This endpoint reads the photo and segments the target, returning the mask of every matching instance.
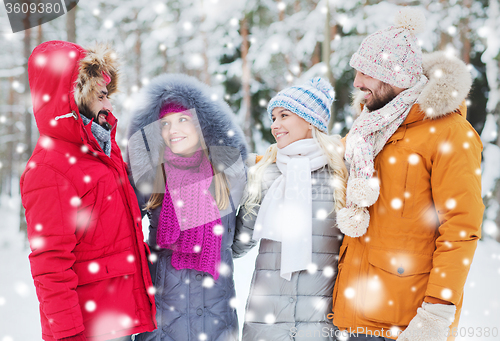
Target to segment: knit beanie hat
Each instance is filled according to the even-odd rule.
[[[170,102],[172,103],[167,103],[165,104],[161,107],[159,117],[160,119],[169,114],[174,113],[178,113],[187,111],[188,109],[181,105],[176,103],[174,103]]]
[[[417,82],[423,73],[422,66],[422,52],[415,34],[421,32],[425,27],[425,17],[422,11],[416,8],[408,7],[400,9],[395,18],[395,25],[372,34],[363,40],[358,50],[352,57],[350,61],[350,66],[359,71],[369,76],[388,84],[404,89],[413,87]]]
[[[331,108],[334,98],[335,93],[333,88],[329,82],[319,77],[315,77],[305,84],[290,87],[281,91],[270,100],[267,109],[270,119],[272,119],[272,112],[275,107],[282,107],[294,113],[316,127],[320,130],[326,133],[328,132],[328,122],[331,116]]]

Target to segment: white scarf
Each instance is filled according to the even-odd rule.
[[[254,239],[264,238],[281,242],[281,277],[287,280],[291,279],[292,272],[304,270],[312,263],[312,199],[311,172],[320,168],[327,164],[327,158],[320,146],[314,139],[304,139],[292,143],[282,149],[278,149],[276,163],[282,174],[273,182],[263,200],[257,217],[255,226]]]
[[[378,180],[373,178],[374,170],[374,158],[383,148],[388,140],[406,119],[412,107],[417,101],[428,79],[422,75],[416,85],[403,91],[390,102],[379,110],[371,111],[365,106],[361,114],[355,121],[346,140],[345,160],[350,164],[350,171],[346,193],[346,207],[339,211],[337,215],[338,228],[346,235],[353,237],[358,237],[365,234],[369,225],[370,217],[367,208],[375,203],[378,199],[380,188]]]

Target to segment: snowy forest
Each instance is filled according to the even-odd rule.
[[[22,251],[7,251],[10,246],[26,228],[23,210],[19,198],[19,179],[39,137],[32,111],[27,71],[27,61],[33,49],[42,42],[50,40],[72,41],[85,47],[95,42],[107,42],[116,50],[121,67],[120,92],[112,98],[115,116],[119,119],[117,141],[124,152],[127,145],[126,135],[131,109],[140,89],[160,73],[185,73],[196,77],[214,88],[213,98],[223,98],[232,108],[253,152],[262,154],[273,140],[266,108],[269,99],[282,89],[316,76],[327,78],[335,89],[330,133],[344,136],[352,125],[355,113],[351,108],[354,72],[349,65],[350,58],[367,35],[392,24],[398,6],[419,6],[426,15],[426,30],[417,36],[424,52],[445,51],[462,59],[468,66],[473,78],[473,86],[467,101],[467,119],[480,135],[484,146],[482,169],[482,195],[486,208],[482,227],[483,237],[498,254],[487,254],[487,260],[495,262],[491,271],[499,284],[500,266],[500,249],[494,241],[500,242],[500,139],[498,133],[500,122],[500,0],[426,0],[422,1],[334,0],[115,0],[83,0],[66,15],[44,24],[22,32],[12,33],[5,8],[0,0],[0,155],[0,226],[0,254],[2,258],[12,254],[27,255],[25,242]],[[16,286],[11,292],[23,299],[31,289],[31,299],[36,301],[26,258],[21,261],[28,273],[23,275],[25,286]],[[6,273],[0,268],[0,317],[7,318],[8,294]],[[499,324],[500,312],[497,286],[492,309],[484,304],[477,310]],[[32,340],[2,331],[8,324],[0,321],[0,341]],[[6,268],[8,261],[0,258],[0,266]],[[245,298],[242,294],[239,305],[245,306]]]

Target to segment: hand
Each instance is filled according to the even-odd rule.
[[[401,333],[397,339],[397,341],[444,341],[447,339],[449,332],[449,326],[453,323],[456,310],[456,305],[433,304],[424,302],[421,308],[418,307],[417,314],[410,322],[407,328]]]

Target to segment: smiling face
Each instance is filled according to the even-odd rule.
[[[170,148],[173,153],[185,157],[193,155],[201,146],[200,138],[192,117],[182,112],[180,113],[169,113],[160,120],[162,129],[161,134],[168,148]]]
[[[281,107],[275,107],[272,112],[272,118],[273,122],[271,126],[273,136],[276,138],[277,146],[280,149],[285,147],[292,143],[302,139],[312,138],[312,125],[294,113]]]
[[[105,85],[100,85],[96,90],[95,96],[94,100],[87,105],[79,108],[80,113],[90,119],[93,118],[96,123],[108,130],[109,130],[109,126],[106,119],[108,113],[112,112],[113,108],[109,100],[108,95],[108,91]]]
[[[377,110],[382,108],[398,95],[398,94],[406,89],[396,87],[378,80],[363,73],[357,70],[355,79],[353,85],[357,88],[366,93],[364,97],[366,107],[371,111]]]

